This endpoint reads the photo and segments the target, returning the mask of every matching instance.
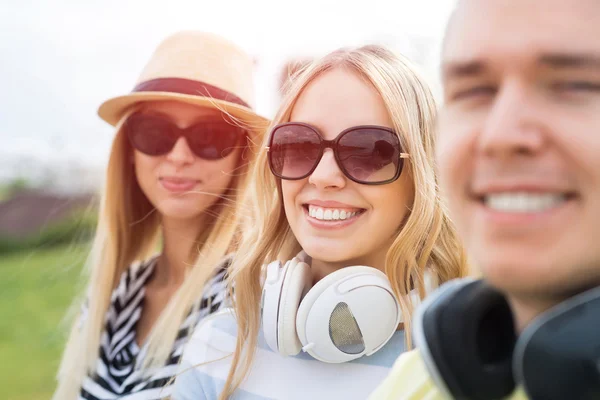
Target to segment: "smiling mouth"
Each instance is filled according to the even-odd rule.
[[[542,192],[498,192],[475,197],[476,199],[487,208],[494,211],[509,213],[541,213],[561,206],[567,202],[576,198],[578,196],[574,193]]]
[[[348,209],[346,208],[334,208],[320,207],[307,204],[303,205],[309,216],[316,219],[320,221],[343,221],[358,217],[364,213],[367,209],[357,208]]]

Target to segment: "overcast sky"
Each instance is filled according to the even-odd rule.
[[[129,92],[157,44],[167,36],[179,30],[194,29],[217,33],[235,42],[256,58],[257,111],[271,117],[277,105],[276,85],[281,66],[289,56],[321,55],[338,47],[371,43],[387,44],[421,63],[428,77],[435,83],[439,43],[454,0],[284,1],[167,0],[163,1],[121,0],[17,0],[0,0],[0,157],[13,157],[24,154],[58,162],[81,161],[94,166],[104,166],[113,132],[112,128],[97,117],[96,110],[100,103],[110,97]]]

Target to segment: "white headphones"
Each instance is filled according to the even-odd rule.
[[[312,276],[309,265],[304,261],[302,252],[299,256],[289,261],[282,267],[281,262],[277,261],[268,265],[262,295],[262,322],[265,339],[269,347],[283,356],[297,355],[302,349],[318,360],[330,363],[342,363],[375,353],[389,341],[399,325],[403,320],[399,304],[384,273],[372,267],[360,266],[345,267],[328,275],[311,287]],[[414,291],[410,294],[414,305],[420,302],[418,294]]]

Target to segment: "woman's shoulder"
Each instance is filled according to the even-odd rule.
[[[231,357],[235,347],[237,332],[237,325],[232,309],[226,308],[210,315],[201,320],[194,329],[193,333],[185,345],[179,368],[179,372],[176,376],[172,398],[176,400],[183,399],[217,399],[229,372]]]
[[[215,286],[219,288],[222,287],[226,280],[228,270],[233,261],[234,254],[229,254],[222,259],[221,259],[215,268],[215,271],[212,277],[208,280],[207,284],[207,288],[211,288]]]
[[[312,398],[317,399],[339,398],[352,399],[365,399],[387,375],[400,353],[404,352],[404,331],[397,331],[383,348],[371,356],[363,357],[348,363],[334,364],[324,363],[302,352],[295,356],[282,356],[270,348],[260,332],[256,345],[252,367],[248,376],[236,392],[236,398],[245,399],[287,398],[292,399]],[[234,312],[228,309],[208,317],[197,326],[184,351],[181,366],[182,370],[177,379],[174,399],[200,398],[205,399],[216,399],[223,388],[223,384],[227,378],[237,338],[238,328]],[[304,389],[295,392],[291,391],[291,387],[300,387]],[[346,376],[341,381],[338,376]],[[264,377],[272,377],[267,382]]]
[[[196,325],[188,341],[185,346],[182,357],[182,361],[191,365],[202,365],[222,358],[233,353],[235,347],[237,335],[237,323],[233,309],[227,307],[205,317]]]
[[[214,271],[211,276],[202,287],[201,295],[199,295],[188,316],[181,326],[189,333],[189,329],[197,326],[198,322],[220,310],[227,308],[231,305],[230,291],[228,286],[227,277],[227,272],[233,257],[232,255],[228,255],[221,260],[213,269]],[[187,337],[187,333],[183,334]]]
[[[203,362],[199,357],[203,355],[208,347],[221,352],[231,352],[235,347],[235,340],[237,336],[237,323],[233,309],[229,307],[224,307],[218,311],[207,316],[198,323],[194,329],[186,346],[184,357],[191,361]]]
[[[201,310],[207,307],[211,308],[209,313],[213,313],[230,305],[229,296],[229,291],[227,277],[228,269],[233,259],[233,253],[223,258],[214,269],[214,273],[207,281],[203,288],[200,307]]]

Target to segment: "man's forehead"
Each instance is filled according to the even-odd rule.
[[[600,1],[595,0],[460,0],[449,24],[444,44],[442,63],[464,63],[473,61],[514,60],[525,58],[538,58],[544,54],[579,53],[600,53]]]

